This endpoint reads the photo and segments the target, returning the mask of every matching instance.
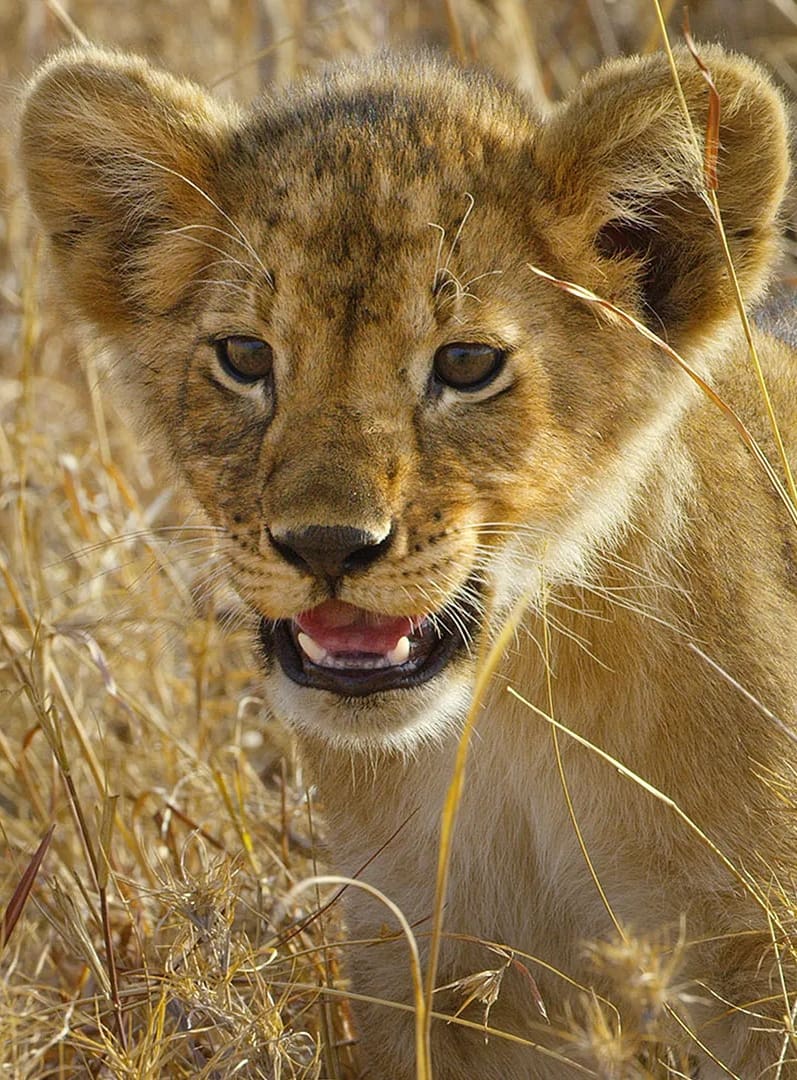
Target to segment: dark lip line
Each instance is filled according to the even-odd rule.
[[[477,627],[477,617],[474,604],[461,598],[446,607],[456,607],[458,618],[445,620],[446,608],[438,613],[445,631],[426,658],[413,667],[411,660],[397,668],[382,668],[349,674],[313,665],[309,674],[296,645],[289,620],[270,621],[262,618],[259,625],[258,636],[262,650],[267,657],[275,656],[285,674],[296,684],[310,688],[326,690],[344,698],[363,697],[376,693],[411,688],[421,685],[435,677],[457,653],[464,651],[467,644],[463,631]],[[469,580],[463,590],[464,594],[472,591],[473,582]]]

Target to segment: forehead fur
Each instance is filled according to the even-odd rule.
[[[406,66],[394,57],[382,57],[368,63],[335,70],[276,99],[262,101],[236,135],[231,159],[237,162],[237,199],[244,179],[246,206],[262,234],[284,226],[298,244],[310,233],[330,261],[345,259],[363,231],[374,241],[402,230],[401,243],[407,243],[406,229],[420,228],[431,241],[430,224],[454,228],[466,209],[467,195],[480,203],[504,199],[515,175],[532,171],[531,148],[536,120],[516,95],[483,74],[462,71],[430,58]],[[325,227],[334,218],[334,229]]]
[[[357,181],[356,171],[369,172],[370,157],[388,158],[396,172],[407,178],[439,174],[453,164],[477,165],[529,141],[537,118],[517,94],[485,73],[463,70],[429,56],[404,64],[398,56],[382,56],[364,63],[331,69],[321,78],[300,85],[274,99],[261,101],[242,131],[242,141],[271,152],[290,147],[293,157],[305,153],[320,175],[334,168],[343,182]],[[346,167],[346,177],[340,176],[341,165]]]
[[[368,321],[369,308],[389,312],[397,293],[428,297],[443,262],[470,277],[507,269],[531,253],[524,241],[524,211],[537,172],[532,157],[537,118],[518,95],[483,73],[464,71],[428,56],[407,65],[394,56],[382,56],[371,61],[333,70],[274,99],[260,101],[236,135],[229,161],[235,162],[235,173],[222,179],[236,192],[234,211],[248,233],[255,235],[278,285],[299,278],[327,316],[333,315],[332,293],[342,296],[351,313],[351,332]],[[519,218],[512,229],[498,227],[495,216]],[[273,294],[260,297],[264,309],[272,306]]]

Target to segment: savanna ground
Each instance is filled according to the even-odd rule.
[[[0,0],[0,178],[4,189],[0,230],[0,914],[0,1075],[12,1077],[357,1077],[356,1039],[344,994],[345,933],[334,905],[313,919],[323,899],[315,891],[291,892],[323,862],[323,807],[315,803],[287,737],[263,707],[244,620],[194,515],[157,461],[146,455],[107,400],[91,343],[81,341],[46,285],[46,259],[28,218],[14,172],[14,111],[20,82],[46,54],[78,38],[139,50],[172,69],[244,101],[339,56],[365,53],[384,44],[425,42],[498,68],[538,102],[559,98],[605,55],[652,49],[659,39],[652,0],[428,0],[336,3],[316,0]],[[791,94],[797,93],[797,3],[793,0],[696,0],[690,14],[695,37],[719,39],[763,59]],[[669,17],[672,37],[680,35],[680,9]]]

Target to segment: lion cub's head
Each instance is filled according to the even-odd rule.
[[[341,742],[402,746],[441,733],[463,713],[487,609],[497,617],[518,594],[549,580],[578,580],[589,573],[591,552],[621,532],[636,495],[688,395],[687,381],[638,335],[600,322],[594,312],[533,274],[531,264],[595,290],[646,321],[702,366],[717,352],[733,309],[720,247],[701,195],[701,156],[664,59],[626,60],[604,67],[566,104],[543,121],[514,93],[481,76],[429,61],[387,60],[338,70],[243,114],[129,56],[90,50],[67,52],[46,65],[28,90],[22,121],[22,148],[31,201],[44,226],[64,290],[78,312],[109,342],[125,396],[164,447],[226,540],[230,569],[242,599],[258,614],[267,685],[276,710],[305,731]],[[708,49],[723,106],[719,191],[732,253],[748,299],[764,288],[786,168],[783,110],[775,92],[752,63]],[[704,128],[708,89],[690,58],[679,58],[683,88],[696,130]]]

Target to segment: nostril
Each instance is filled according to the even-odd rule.
[[[366,568],[384,555],[392,543],[393,537],[393,529],[391,528],[387,535],[380,541],[371,534],[367,534],[369,538],[367,542],[356,547],[343,561],[343,569],[350,573]]]
[[[382,557],[391,545],[393,537],[392,527],[386,534],[380,535],[374,532],[348,526],[322,526],[314,525],[296,530],[268,530],[269,539],[274,547],[286,561],[299,568],[328,580],[337,580],[345,575],[363,570]]]
[[[272,545],[281,556],[288,562],[298,568],[306,571],[310,569],[309,565],[294,547],[292,547],[288,539],[284,540],[279,538],[269,529],[267,529],[268,538]],[[284,533],[286,538],[292,537],[292,533]]]

